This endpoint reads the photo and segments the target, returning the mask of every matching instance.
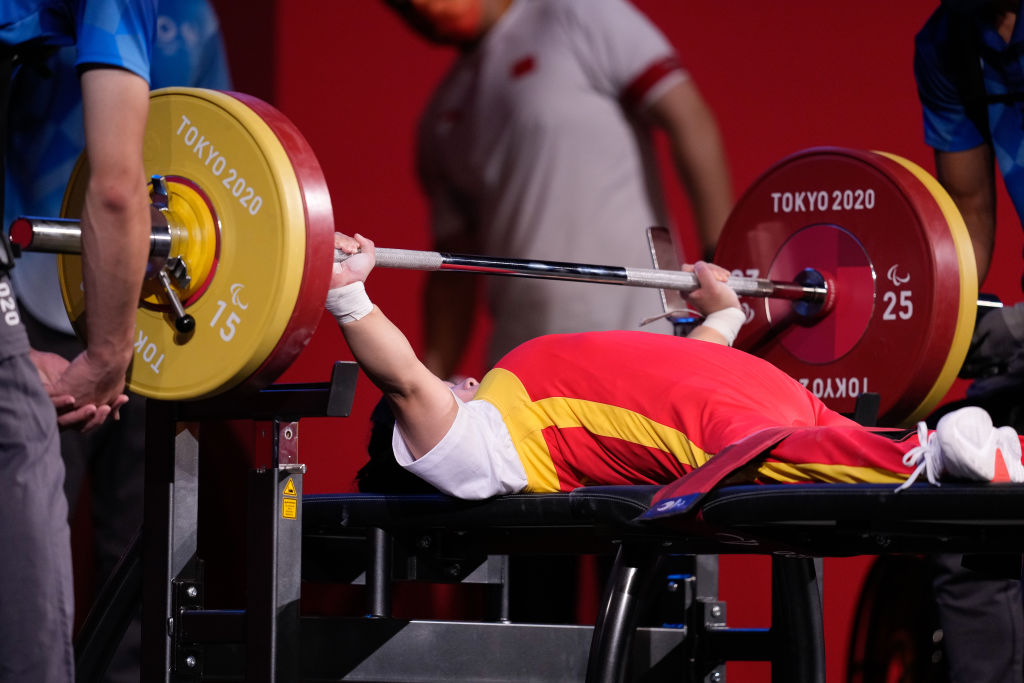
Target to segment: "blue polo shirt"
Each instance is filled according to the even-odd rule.
[[[4,227],[17,215],[57,215],[71,166],[84,145],[79,78],[76,67],[85,64],[99,64],[127,69],[150,82],[150,61],[156,26],[156,0],[0,0],[0,45],[27,51],[31,65],[19,65],[12,78],[9,112]],[[56,53],[32,52],[36,47],[54,48]],[[46,204],[40,204],[40,196],[52,197]]]
[[[18,215],[59,215],[67,180],[84,146],[79,78],[74,64],[99,60],[94,56],[83,59],[80,46],[66,46],[44,60],[41,69],[21,69],[14,78],[10,112],[5,207],[3,220],[4,228]],[[135,3],[90,1],[86,4],[104,6],[157,5],[148,71],[144,75],[154,89],[173,85],[203,87],[224,90],[230,89],[231,83],[217,16],[207,0],[161,0],[157,2]],[[11,273],[22,307],[49,327],[71,334],[71,329],[60,295],[55,255],[28,253],[22,256]],[[75,3],[55,3],[61,8]],[[95,55],[93,48],[87,48],[87,55]]]
[[[28,0],[4,0],[0,5],[0,44],[7,46],[61,46],[74,44],[77,49],[76,65],[94,63],[122,67],[139,75],[149,82],[149,65],[156,20],[156,0]]]
[[[1009,43],[1004,42],[994,28],[972,17],[952,14],[940,7],[916,36],[914,69],[923,113],[925,141],[936,150],[949,152],[966,150],[990,142],[1009,195],[1024,223],[1024,21],[1018,20]]]

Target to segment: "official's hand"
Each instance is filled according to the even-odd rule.
[[[68,367],[69,361],[58,354],[30,349],[30,357],[38,372],[44,388],[52,395],[51,391],[55,383]]]
[[[82,428],[87,430],[100,425],[110,414],[115,420],[119,418],[118,410],[128,399],[124,393],[126,368],[120,363],[108,362],[96,358],[87,350],[79,354],[52,385],[49,391],[51,396],[74,396],[73,410],[92,404],[97,405],[98,413]],[[109,412],[101,411],[104,406],[109,407]]]
[[[345,261],[333,264],[330,288],[334,289],[358,281],[365,281],[375,265],[375,249],[372,241],[358,234],[352,237],[336,232],[334,238],[334,244],[335,248],[351,255]]]
[[[969,378],[988,377],[1004,373],[1013,355],[1024,346],[1024,302],[993,310],[982,316],[976,325],[967,356],[960,372],[960,377]]]
[[[97,405],[90,403],[76,404],[75,397],[68,393],[62,393],[55,386],[71,364],[63,357],[53,353],[37,351],[33,349],[30,356],[39,373],[42,383],[57,411],[58,426],[62,429],[73,429],[85,432],[97,427],[105,421],[111,413],[127,401],[127,396],[122,394],[110,405]]]

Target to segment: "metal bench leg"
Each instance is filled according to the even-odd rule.
[[[392,617],[392,571],[391,567],[392,551],[392,539],[390,533],[383,529],[372,528],[368,537],[369,543],[369,558],[366,579],[368,594],[368,613],[370,617],[387,618]]]
[[[825,683],[825,654],[821,597],[814,560],[810,558],[789,558],[772,556],[772,639],[774,651],[771,676],[773,683]]]
[[[660,563],[661,553],[646,547],[639,547],[623,544],[619,549],[612,571],[603,604],[595,625],[588,662],[586,683],[617,683],[625,680],[640,605],[645,592],[652,586]]]

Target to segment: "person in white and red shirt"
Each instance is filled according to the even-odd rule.
[[[420,177],[431,204],[433,234],[437,250],[644,267],[652,265],[644,231],[651,225],[668,225],[651,137],[653,127],[666,131],[680,176],[688,190],[705,254],[712,250],[732,204],[731,184],[716,121],[663,33],[626,0],[387,0],[423,37],[457,47],[461,53],[435,92],[421,120],[417,155]],[[595,288],[587,284],[514,278],[489,280],[485,286],[494,325],[487,354],[490,365],[522,342],[543,334],[633,328],[662,307],[656,293],[632,288]],[[472,328],[476,290],[463,278],[434,274],[428,280],[425,361],[431,370],[445,378],[455,371]]]

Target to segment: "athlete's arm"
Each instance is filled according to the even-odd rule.
[[[353,356],[370,379],[384,394],[391,405],[401,434],[414,459],[421,457],[433,449],[450,430],[459,411],[450,387],[430,371],[417,357],[405,335],[353,285],[362,286],[375,264],[373,242],[361,236],[349,237],[336,232],[334,245],[352,256],[333,267],[327,306],[337,320]],[[735,292],[722,282],[729,275],[723,268],[698,262],[693,268],[702,287],[689,296],[692,303],[708,314],[730,308],[740,308]],[[717,330],[707,325],[699,325],[690,336],[719,344],[727,341]],[[341,293],[342,287],[349,287],[349,292]]]
[[[731,182],[722,141],[714,116],[691,79],[687,78],[671,87],[650,105],[647,111],[652,120],[667,132],[676,170],[690,197],[705,259],[710,258],[732,206]]]
[[[391,406],[403,438],[414,458],[419,458],[432,449],[451,428],[457,413],[457,403],[449,387],[419,360],[405,336],[375,305],[371,310],[358,320],[344,321],[339,317],[339,326],[355,359],[370,379],[384,394]],[[330,286],[332,291],[347,285],[364,282],[375,264],[373,242],[361,236],[350,237],[335,233],[335,246],[353,255],[341,264],[334,264]],[[338,310],[331,310],[338,317]]]

